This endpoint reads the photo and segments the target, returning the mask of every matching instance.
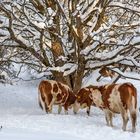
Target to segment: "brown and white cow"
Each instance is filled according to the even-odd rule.
[[[132,85],[134,84],[128,83],[124,83],[122,84],[110,84],[102,86],[99,87],[99,89],[92,92],[92,99],[94,102],[94,97],[95,93],[100,95],[98,100],[100,100],[101,101],[99,105],[101,105],[103,110],[105,111],[105,116],[107,124],[107,125],[112,126],[113,126],[112,119],[114,113],[120,113],[122,117],[123,121],[123,126],[122,128],[125,132],[128,120],[128,115],[130,114],[132,125],[132,132],[135,132],[136,130],[137,111],[137,93],[136,88]],[[96,105],[98,106],[97,103]],[[101,100],[102,98],[102,102]]]
[[[90,85],[90,86],[82,88],[83,89],[80,89],[76,95],[77,99],[76,100],[76,110],[74,111],[78,112],[79,109],[87,108],[87,113],[89,116],[90,112],[91,105],[99,107],[102,107],[103,105],[101,97],[101,93],[99,91],[98,93],[99,89],[98,91],[98,86],[94,86]],[[97,94],[96,92],[97,91]]]
[[[41,81],[38,88],[39,92],[39,103],[40,107],[48,113],[49,111],[51,114],[52,110],[52,106],[54,105],[58,105],[59,106],[58,111],[58,113],[60,113],[62,109],[62,105],[63,106],[66,114],[68,113],[68,108],[74,107],[75,103],[76,97],[70,88],[66,85],[56,81],[52,80],[45,80]]]
[[[126,130],[126,126],[128,121],[128,116],[130,112],[130,115],[132,123],[132,132],[135,132],[136,130],[137,111],[137,92],[135,87],[130,83],[125,83],[121,84],[110,84],[102,86],[89,86],[85,88],[82,88],[77,94],[77,98],[76,103],[77,108],[76,113],[80,107],[83,108],[87,107],[87,112],[89,115],[90,106],[93,105],[102,109],[103,111],[104,109],[106,121],[108,126],[113,126],[112,119],[114,115],[114,113],[120,113],[122,117],[123,121],[123,125],[122,129],[125,131]]]

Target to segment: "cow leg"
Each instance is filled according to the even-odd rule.
[[[68,110],[65,110],[65,114],[68,115]]]
[[[113,118],[113,113],[108,110],[105,110],[105,116],[107,124],[107,126],[109,126],[113,127],[112,116]]]
[[[90,106],[87,107],[87,113],[89,117],[90,114]]]
[[[123,131],[126,131],[126,127],[129,119],[128,114],[128,110],[123,107],[122,103],[118,103],[117,105],[120,111],[123,122],[123,126],[122,127]]]
[[[52,98],[52,99],[49,104],[48,106],[50,114],[51,112],[52,114],[52,107],[56,100],[56,96],[54,95]]]
[[[109,111],[109,112],[108,116],[109,114],[110,126],[113,127],[113,120],[112,122],[113,117],[113,113]]]
[[[123,131],[126,131],[126,127],[129,119],[128,117],[128,113],[127,110],[123,110],[122,109],[121,114],[123,121],[123,128],[122,126]]]
[[[126,131],[126,127],[129,119],[128,120],[128,116],[126,112],[125,112],[123,117],[122,115],[123,121],[123,128],[121,128],[125,131]]]
[[[58,105],[58,114],[60,114],[62,110],[62,106],[60,105]]]
[[[65,113],[67,116],[68,112],[68,108],[67,105],[64,106]]]
[[[45,110],[47,114],[49,111],[49,109],[47,103],[45,103]]]
[[[106,120],[107,126],[110,126],[109,119],[108,110],[104,110],[105,114],[105,118]]]
[[[137,118],[136,111],[131,111],[130,114],[132,125],[132,131],[133,133],[136,132],[136,124]]]

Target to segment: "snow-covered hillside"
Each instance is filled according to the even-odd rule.
[[[128,124],[127,131],[123,132],[121,128],[122,122],[120,115],[116,115],[114,119],[114,128],[107,127],[105,122],[104,113],[100,109],[93,107],[91,111],[91,116],[87,116],[85,110],[81,110],[77,115],[74,115],[70,109],[69,115],[65,115],[63,111],[59,116],[57,113],[57,107],[55,107],[52,114],[46,114],[39,108],[38,103],[38,93],[37,88],[38,82],[27,82],[29,83],[20,82],[19,84],[9,85],[0,85],[0,125],[4,126],[0,131],[0,139],[3,140],[39,140],[37,139],[46,140],[79,140],[77,139],[84,140],[99,140],[103,139],[110,140],[136,140],[140,139],[140,116],[138,112],[137,132],[133,134],[130,131],[131,127],[130,120]],[[140,81],[132,81],[128,80],[131,82],[137,87],[139,96],[140,97]],[[123,82],[127,80],[122,80],[119,82]],[[139,103],[140,99],[138,97],[138,105]]]

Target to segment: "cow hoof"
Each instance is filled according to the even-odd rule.
[[[68,111],[65,111],[65,115],[68,115]]]
[[[74,111],[75,116],[76,114],[78,113]]]
[[[126,131],[126,128],[122,127],[122,130],[125,131]]]
[[[90,112],[88,111],[87,110],[87,115],[90,116]]]
[[[136,131],[135,127],[133,130],[132,128],[132,133],[135,133]]]
[[[113,127],[112,123],[110,126]]]
[[[109,123],[105,124],[109,127],[110,127],[110,124]]]

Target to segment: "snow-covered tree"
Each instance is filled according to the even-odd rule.
[[[139,8],[140,4],[139,0],[68,0],[1,0],[0,5],[0,35],[0,47],[8,47],[8,49],[13,49],[12,54],[16,53],[18,57],[10,57],[11,62],[27,64],[39,72],[46,72],[50,71],[55,79],[67,83],[75,92],[81,87],[84,76],[88,73],[103,66],[110,66],[111,69],[122,75],[127,67],[140,67],[139,61],[140,49],[140,23],[139,19],[140,15],[140,10]],[[117,66],[117,69],[113,68]]]

